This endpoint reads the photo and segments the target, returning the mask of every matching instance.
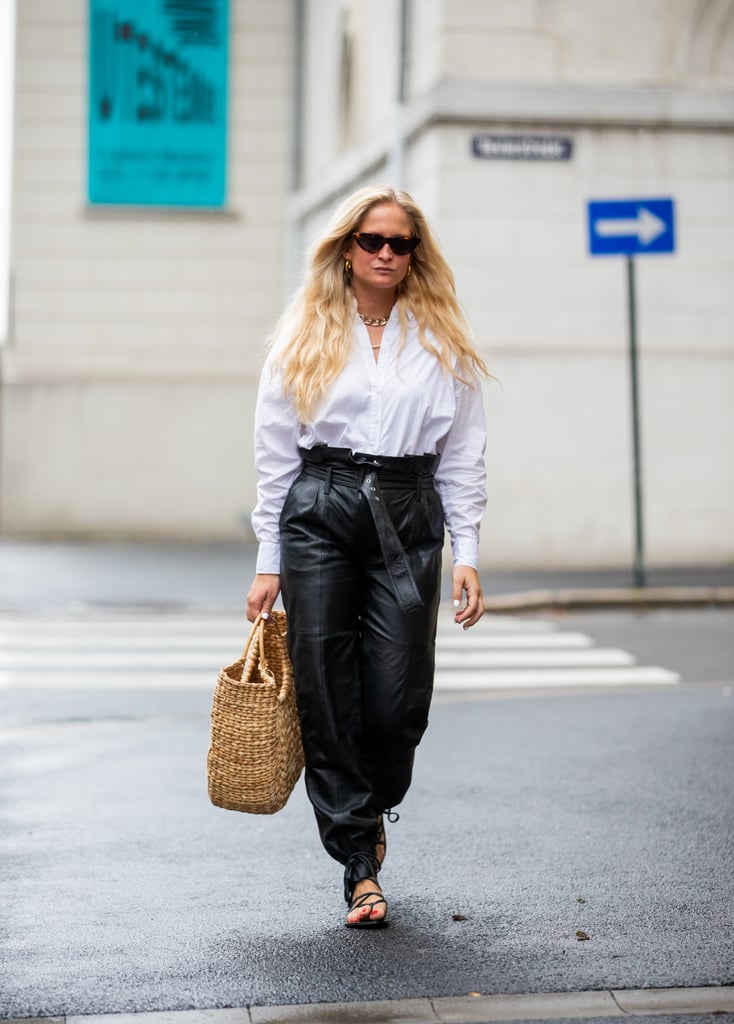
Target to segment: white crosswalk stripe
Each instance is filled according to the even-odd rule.
[[[238,659],[250,627],[242,616],[229,614],[99,614],[22,616],[7,613],[0,615],[0,688],[213,688],[218,668]],[[452,608],[443,608],[437,638],[436,690],[443,691],[643,685],[671,685],[680,681],[678,674],[662,667],[638,665],[633,655],[623,650],[596,647],[592,638],[579,632],[563,632],[551,619],[486,616],[470,631],[464,632],[452,622]]]
[[[452,691],[591,687],[598,686],[671,685],[680,682],[679,674],[662,667],[637,665],[635,657],[625,650],[598,648],[591,637],[577,632],[564,632],[548,619],[486,616],[466,635],[457,626],[441,624],[437,644],[436,690]]]

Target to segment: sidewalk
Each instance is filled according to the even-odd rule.
[[[321,850],[302,784],[279,815],[259,817],[224,813],[207,802],[204,766],[209,734],[210,693],[203,688],[130,686],[123,673],[113,687],[67,687],[45,677],[39,687],[0,689],[0,712],[5,740],[3,831],[0,894],[4,917],[0,947],[0,1020],[60,1024],[485,1024],[491,1021],[608,1023],[628,1016],[638,1024],[713,1024],[734,1012],[731,912],[732,700],[722,685],[525,699],[439,701],[419,753],[420,768],[391,841],[387,871],[392,924],[377,936],[343,929],[339,868]],[[243,545],[0,543],[0,616],[29,614],[29,635],[37,636],[38,616],[56,611],[83,635],[90,619],[108,629],[109,611],[178,621],[183,635],[194,615],[241,613],[254,568],[254,550]],[[535,610],[543,593],[558,602],[629,591],[631,572],[482,573],[492,605]],[[650,583],[670,600],[704,586],[717,601],[734,589],[732,569],[650,571]],[[642,631],[655,616],[633,616]]]
[[[335,1024],[490,1024],[494,1022],[536,1024],[551,1020],[559,1024],[575,1020],[608,1024],[622,1017],[632,1017],[639,1024],[683,1024],[691,1019],[699,1024],[711,1024],[734,1013],[734,987],[699,987],[687,988],[513,994],[426,998],[366,1002],[229,1008],[208,1010],[141,1012],[130,1014],[71,1015],[53,1018],[54,1024]],[[27,1017],[8,1020],[7,1024],[29,1024]]]
[[[147,611],[243,611],[246,597],[255,569],[255,548],[251,545],[231,543],[128,543],[34,542],[0,540],[0,611],[103,611],[108,608]],[[734,564],[719,567],[648,569],[646,588],[634,589],[632,569],[607,570],[523,571],[483,569],[482,580],[488,607],[495,612],[519,612],[551,608],[672,605],[734,604]],[[444,571],[444,599],[449,598],[449,573]]]

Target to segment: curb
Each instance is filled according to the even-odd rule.
[[[458,997],[441,997],[347,1003],[319,1003],[278,1006],[256,1006],[210,1010],[136,1012],[116,1014],[72,1015],[8,1019],[3,1024],[29,1024],[33,1021],[48,1024],[486,1024],[493,1021],[544,1021],[574,1018],[588,1021],[652,1015],[728,1015],[734,1012],[734,986],[690,988],[610,990],[521,994],[473,995]]]
[[[687,587],[595,588],[539,589],[485,598],[485,607],[489,612],[510,614],[519,612],[538,611],[598,609],[678,608],[721,607],[734,605],[734,586],[689,586]]]

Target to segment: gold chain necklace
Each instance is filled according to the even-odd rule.
[[[369,327],[383,327],[388,323],[389,315],[385,317],[371,317],[358,312],[358,315],[365,325]]]

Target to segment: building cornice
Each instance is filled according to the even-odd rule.
[[[407,113],[408,134],[418,134],[433,123],[513,122],[580,127],[611,127],[734,130],[734,90],[681,89],[615,85],[585,85],[472,82],[456,80],[443,80],[412,104]]]
[[[684,89],[596,85],[481,83],[458,80],[443,80],[407,105],[403,113],[406,142],[413,142],[433,127],[451,125],[472,125],[479,129],[500,125],[506,128],[532,126],[536,129],[563,127],[568,130],[587,128],[722,131],[734,131],[734,90]],[[361,146],[352,147],[332,163],[330,170],[317,181],[293,193],[290,198],[290,215],[292,222],[299,222],[358,186],[366,178],[387,167],[393,142],[392,129],[386,128],[383,137]]]

